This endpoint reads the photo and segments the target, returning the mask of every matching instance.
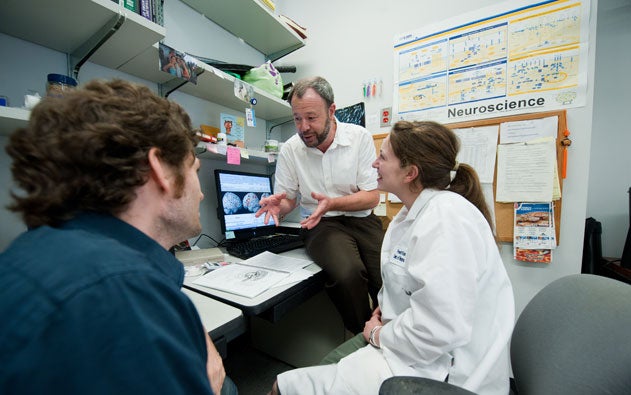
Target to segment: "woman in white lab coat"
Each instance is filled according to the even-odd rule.
[[[394,375],[420,376],[448,382],[480,394],[507,394],[509,390],[509,368],[508,345],[514,322],[514,299],[511,285],[502,262],[492,230],[491,216],[485,201],[477,175],[471,166],[455,161],[460,146],[456,134],[439,123],[401,121],[396,123],[382,145],[381,153],[373,165],[379,172],[379,189],[397,195],[404,206],[390,224],[384,239],[381,255],[383,285],[378,298],[379,305],[361,333],[366,345],[349,354],[334,364],[298,369],[280,374],[273,390],[280,389],[281,395],[300,394],[377,394],[382,381]]]

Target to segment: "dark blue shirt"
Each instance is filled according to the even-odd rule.
[[[43,226],[23,233],[0,256],[0,394],[211,394],[206,372],[207,352],[202,324],[194,306],[180,290],[183,280],[183,267],[169,252],[136,228],[111,216],[94,214],[83,214],[57,228]]]

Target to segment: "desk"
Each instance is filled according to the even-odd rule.
[[[612,258],[604,257],[603,260],[603,267],[606,272],[605,275],[608,277],[613,278],[617,280],[622,281],[628,284],[631,284],[631,269],[626,268],[621,266],[620,258]]]
[[[246,322],[245,318],[240,310],[187,289],[183,288],[182,290],[194,304],[197,310],[206,331],[208,331],[211,338],[221,356],[225,358],[227,354],[227,343],[242,334],[246,332]]]
[[[297,283],[271,288],[254,298],[249,298],[193,284],[193,281],[198,277],[185,277],[184,287],[188,289],[235,307],[239,309],[247,316],[259,316],[272,322],[276,322],[292,309],[298,306],[322,290],[324,286],[324,274],[319,266],[312,264],[304,268],[315,273],[312,277]],[[279,254],[280,255],[308,260],[304,247]],[[241,259],[225,254],[226,261],[239,262]]]
[[[200,296],[227,304],[241,310],[248,324],[252,343],[256,348],[276,358],[296,367],[312,366],[316,364],[330,351],[346,339],[344,326],[335,308],[324,291],[325,275],[319,266],[312,264],[305,268],[313,272],[313,276],[298,283],[271,288],[255,298],[248,298],[200,286],[192,283],[198,277],[185,277],[184,287]],[[278,254],[302,259],[308,259],[304,247]],[[241,260],[225,254],[226,261],[236,262]]]

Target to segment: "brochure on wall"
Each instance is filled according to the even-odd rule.
[[[550,263],[552,260],[552,251],[556,246],[553,204],[548,202],[540,203],[514,203],[515,211],[514,217],[515,219],[513,247],[514,245],[514,259],[529,262]]]

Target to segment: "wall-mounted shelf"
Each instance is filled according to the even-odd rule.
[[[56,50],[69,54],[79,48],[101,28],[118,15],[123,13],[125,20],[120,29],[90,56],[89,61],[109,68],[116,69],[146,48],[163,39],[166,32],[164,28],[110,0],[20,0],[18,1],[4,1],[0,15],[0,32]]]
[[[267,152],[255,150],[248,149],[248,159],[242,158],[241,159],[242,162],[264,164],[275,164],[275,157],[273,162],[269,162],[269,155],[274,155]],[[226,162],[226,155],[209,151],[204,151],[196,155],[202,159],[218,160]]]
[[[24,127],[27,125],[30,115],[30,111],[25,109],[20,108],[6,107],[0,106],[0,135],[8,135],[12,133],[16,129],[20,127]]]
[[[0,32],[50,48],[70,55],[90,42],[96,34],[121,14],[126,18],[119,29],[93,53],[89,53],[89,61],[110,68],[119,70],[159,84],[169,82],[173,77],[159,69],[158,42],[166,36],[166,29],[110,0],[21,0],[4,2],[0,14]],[[303,47],[305,42],[274,15],[256,1],[251,0],[211,1],[204,0],[201,4],[217,8],[221,11],[215,18],[224,18],[223,24],[234,23],[235,29],[228,29],[241,37],[250,36],[249,40],[260,39],[259,50],[269,55],[281,51]],[[205,72],[199,76],[197,85],[187,83],[178,89],[183,92],[242,112],[249,105],[234,96],[234,77],[203,63]],[[286,102],[260,89],[254,88],[257,104],[253,107],[257,118],[272,121],[286,118],[291,115],[291,109]],[[0,111],[0,133],[9,134],[18,126],[25,125],[29,115],[27,110],[5,108]],[[256,26],[257,32],[240,33],[241,26]],[[204,12],[207,16],[212,7]]]
[[[267,59],[274,61],[304,46],[306,42],[265,6],[256,0],[181,0],[185,3],[234,35],[241,38],[248,44],[265,55]]]
[[[197,79],[197,84],[187,83],[177,90],[206,100],[210,101],[241,112],[250,105],[241,100],[234,95],[234,84],[235,78],[207,64],[200,62],[200,66],[205,70]],[[175,78],[169,74],[159,69],[159,61],[158,46],[154,45],[149,48],[119,68],[121,71],[163,84]],[[268,120],[273,120],[290,116],[291,110],[288,103],[258,88],[254,87],[255,96],[257,103],[254,107],[256,117]]]

